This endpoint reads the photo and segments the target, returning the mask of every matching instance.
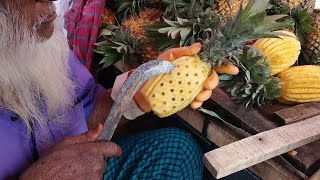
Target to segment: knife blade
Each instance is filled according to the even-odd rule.
[[[133,72],[125,82],[121,88],[118,94],[115,99],[110,112],[104,124],[101,135],[98,139],[100,141],[105,141],[111,139],[124,111],[126,110],[127,106],[143,83],[153,77],[162,74],[167,73],[173,69],[175,65],[167,61],[158,60],[154,60],[148,62],[141,65],[136,69]]]

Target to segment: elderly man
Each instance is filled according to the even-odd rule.
[[[52,2],[47,0],[0,0],[0,9],[0,99],[0,179],[102,179],[201,179],[203,167],[201,150],[192,138],[183,131],[172,128],[156,130],[114,140],[117,144],[110,142],[96,142],[101,131],[103,122],[113,102],[108,91],[101,86],[96,84],[89,72],[80,64],[78,60],[68,49],[68,45],[62,33],[55,26],[56,13]],[[194,46],[183,49],[178,49],[179,55],[192,52],[196,53],[200,46]]]

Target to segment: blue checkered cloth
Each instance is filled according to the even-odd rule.
[[[202,179],[203,167],[203,163],[202,158],[203,154],[197,143],[192,138],[190,135],[183,131],[175,128],[168,128],[164,129],[155,130],[123,138],[116,139],[115,142],[122,147],[123,153],[121,157],[117,158],[107,158],[107,169],[104,175],[104,180],[127,179],[133,180],[140,179],[156,180],[155,179],[177,180],[181,179],[186,180],[198,180]]]

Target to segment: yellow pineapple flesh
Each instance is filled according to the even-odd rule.
[[[278,74],[279,79],[280,78],[282,83],[281,102],[292,103],[302,103],[320,101],[320,66],[310,65],[303,66],[298,66],[292,67]]]
[[[280,38],[263,38],[256,41],[253,45],[256,48],[265,56],[266,56],[266,60],[269,62],[271,69],[271,74],[274,75],[288,68],[294,64],[298,59],[300,52],[301,48],[301,44],[300,43],[296,37],[292,32],[284,31],[276,31],[282,33],[289,36],[280,36]]]
[[[203,86],[205,81],[209,75],[211,69],[209,65],[201,60],[198,56],[186,56],[179,58],[173,62],[176,66],[170,73],[164,74],[156,77],[148,81],[144,87],[142,91],[145,98],[150,105],[154,113],[161,117],[166,117],[171,115],[179,111],[189,105],[196,97],[201,90],[203,90]]]

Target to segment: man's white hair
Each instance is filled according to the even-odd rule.
[[[41,40],[35,32],[30,33],[30,29],[27,28],[26,21],[22,19],[18,12],[13,11],[11,8],[0,8],[0,108],[14,112],[23,119],[30,131],[30,123],[34,122],[41,126],[45,125],[47,121],[56,117],[66,109],[70,108],[74,104],[75,90],[75,83],[71,80],[70,75],[68,59],[68,45],[66,40],[59,28],[55,28],[53,35],[48,41]],[[39,25],[44,19],[41,17],[35,26]]]

